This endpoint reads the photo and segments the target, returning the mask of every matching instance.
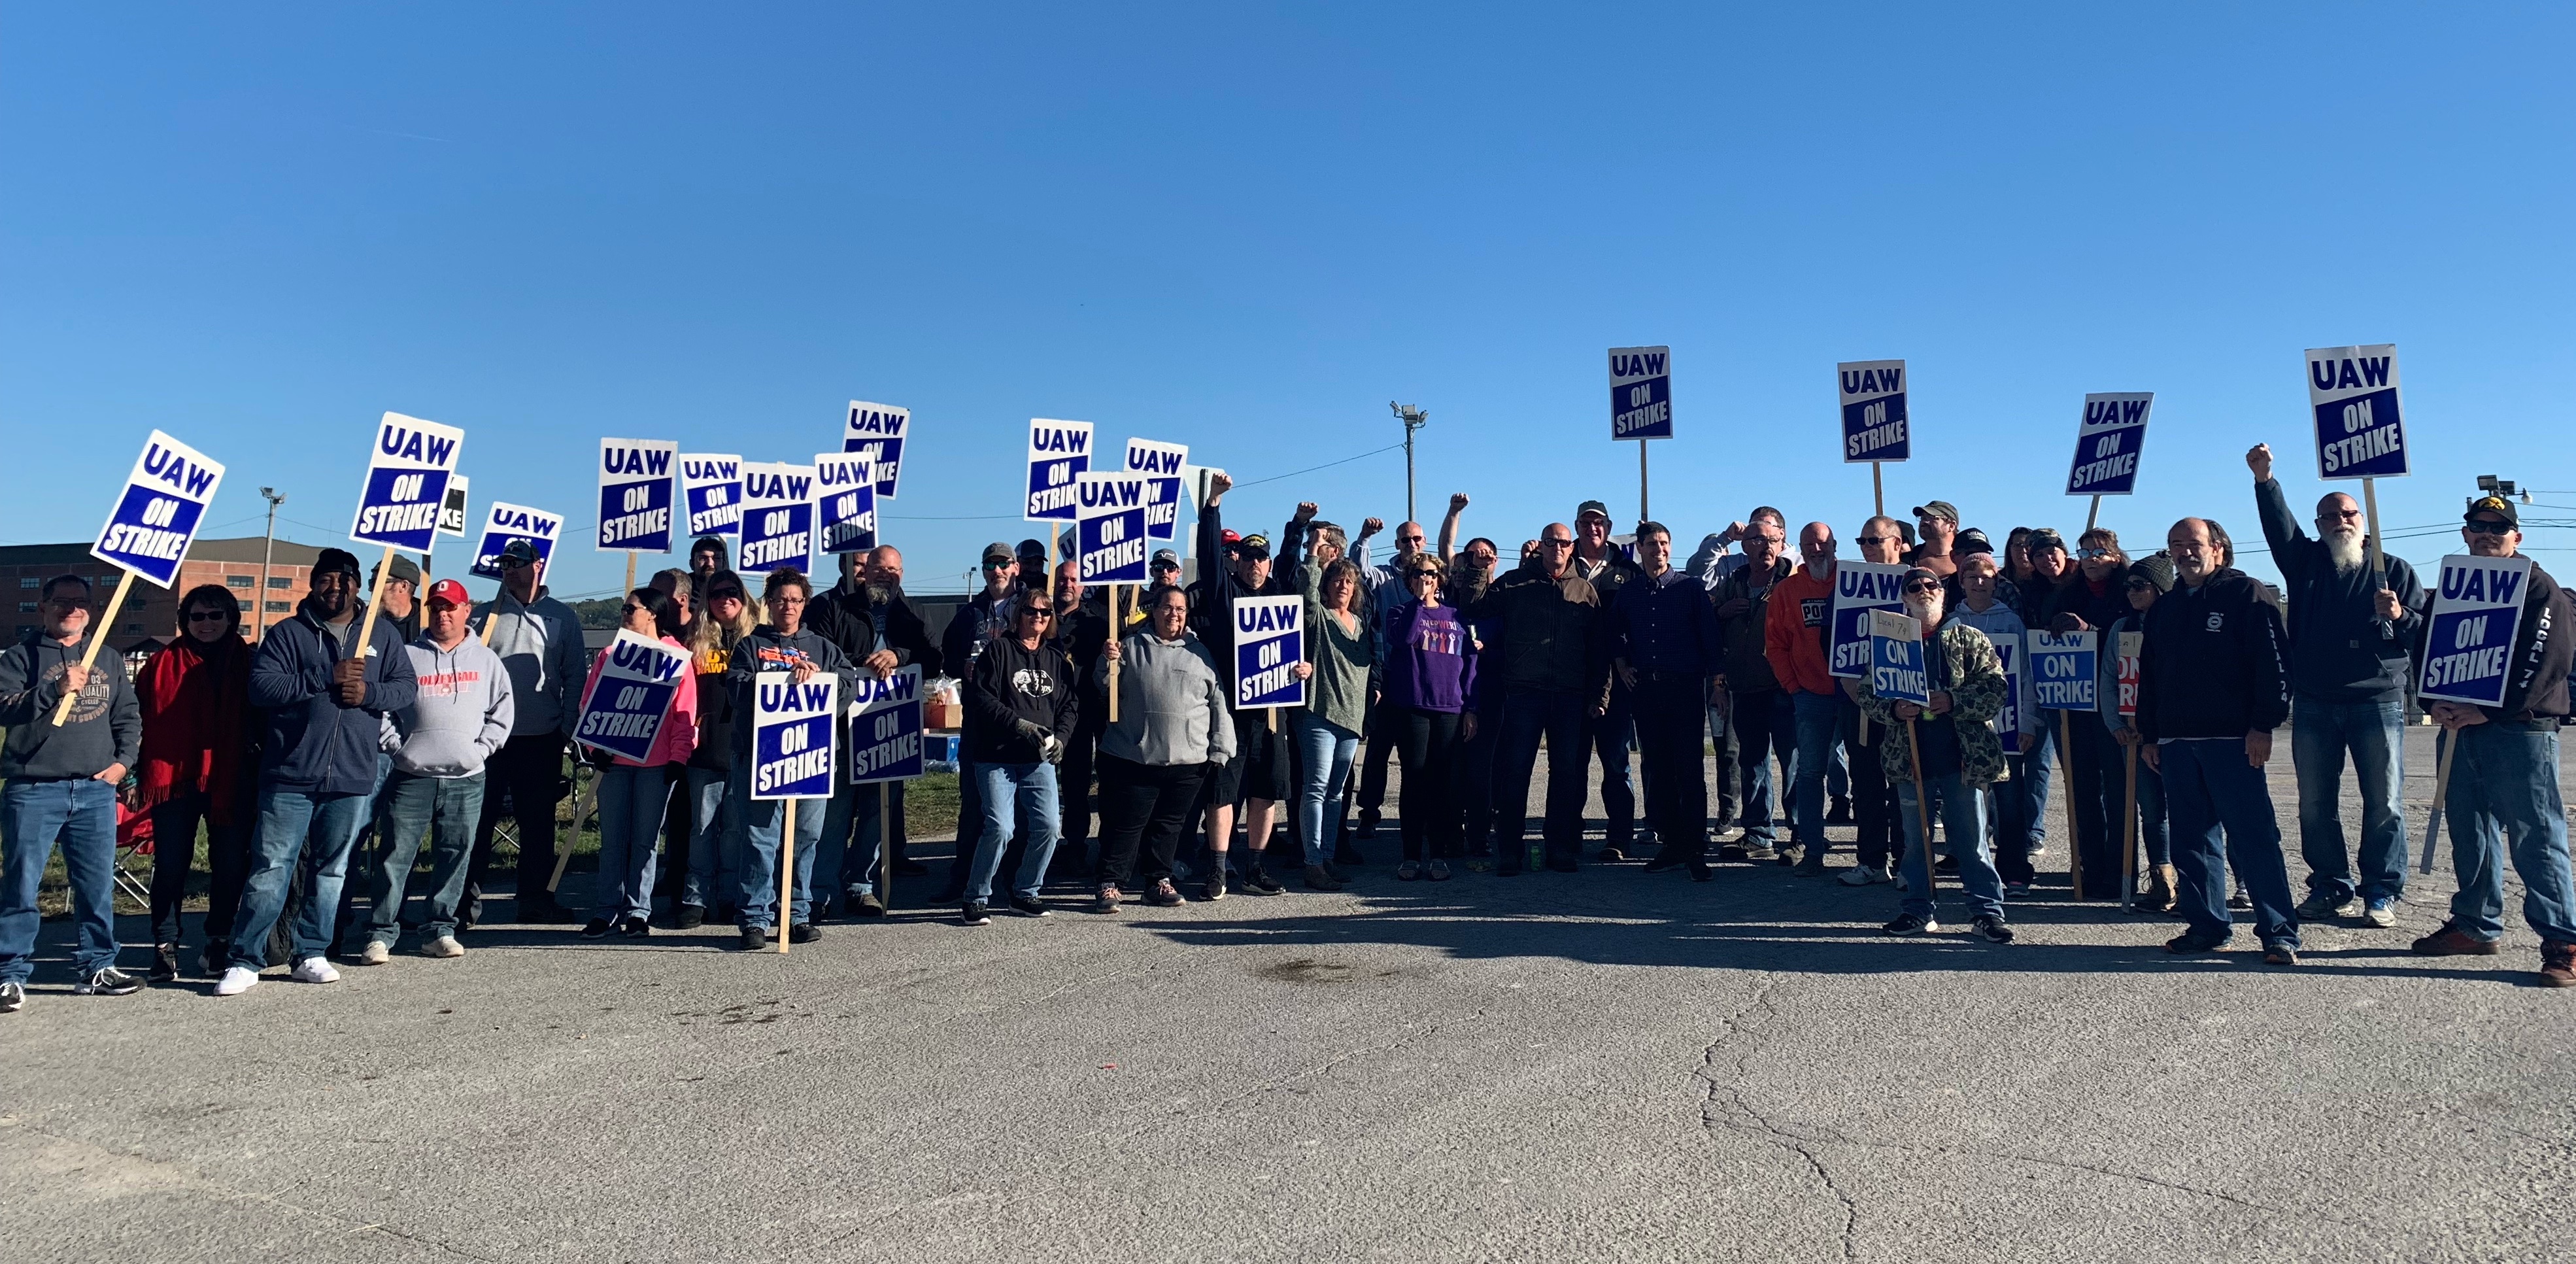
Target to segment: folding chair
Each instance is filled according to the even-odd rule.
[[[121,800],[117,806],[118,819],[115,857],[110,869],[115,890],[124,894],[148,913],[151,907],[150,875],[156,848],[151,813],[131,810]]]

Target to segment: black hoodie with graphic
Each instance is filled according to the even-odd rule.
[[[1042,761],[1041,741],[1022,727],[1024,723],[1061,741],[1069,740],[1079,722],[1080,706],[1075,670],[1068,655],[1051,640],[1042,640],[1036,650],[1026,650],[1016,636],[1004,635],[991,640],[977,656],[965,690],[962,758],[969,763],[1029,764]]]

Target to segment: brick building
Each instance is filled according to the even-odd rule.
[[[268,543],[264,537],[196,540],[185,557],[176,584],[167,590],[139,578],[128,592],[126,608],[107,621],[107,646],[122,653],[150,641],[154,646],[177,635],[177,600],[199,585],[214,584],[229,588],[241,608],[246,635],[265,622],[272,624],[290,615],[307,588],[309,572],[321,549],[280,539],[276,540],[265,593],[265,611],[260,610],[262,558]],[[89,579],[98,603],[111,597],[120,574],[119,569],[90,555],[88,542],[0,547],[0,589],[15,595],[16,611],[10,639],[27,635],[38,627],[37,601],[44,582],[68,572]]]

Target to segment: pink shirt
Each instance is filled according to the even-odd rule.
[[[697,736],[697,673],[684,669],[678,676],[676,690],[649,757],[640,763],[621,756],[612,756],[614,765],[628,767],[650,767],[685,762],[694,750]],[[582,695],[584,708],[597,685],[608,658],[604,652],[594,660]],[[661,644],[685,655],[689,649],[672,637],[662,636]]]

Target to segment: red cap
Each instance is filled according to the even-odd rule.
[[[471,601],[466,589],[460,582],[451,578],[439,580],[431,585],[427,597],[430,602],[443,602],[450,605],[470,607]]]

